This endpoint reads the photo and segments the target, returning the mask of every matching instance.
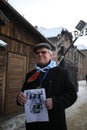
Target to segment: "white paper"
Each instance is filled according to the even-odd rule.
[[[45,90],[43,87],[42,89],[38,89],[26,90],[24,92],[27,98],[27,100],[25,106],[25,114],[26,122],[40,122],[49,121],[48,113],[47,109],[45,105],[45,101],[46,97]]]

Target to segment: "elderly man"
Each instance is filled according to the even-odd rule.
[[[56,65],[56,62],[52,60],[52,53],[51,46],[47,43],[38,43],[33,49],[36,61],[35,68],[31,71],[26,74],[25,82],[24,83],[21,92],[18,94],[17,99],[17,104],[24,105],[26,102],[26,96],[24,95],[24,91],[26,90],[30,90],[40,88],[44,88],[46,93],[46,99],[45,104],[48,111],[49,121],[30,122],[26,122],[26,130],[39,129],[44,129],[50,130],[48,129],[57,130],[67,130],[66,120],[65,113],[65,109],[73,105],[77,98],[77,94],[72,83],[69,78],[68,74],[66,70]]]

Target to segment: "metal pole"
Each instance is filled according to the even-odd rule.
[[[74,44],[81,34],[83,30],[84,30],[87,25],[87,23],[85,23],[85,22],[81,20],[78,24],[77,23],[76,30],[77,28],[80,32],[78,36],[78,38],[77,36],[71,44],[66,50],[59,58],[59,59],[58,66],[64,58],[66,54],[69,50]]]

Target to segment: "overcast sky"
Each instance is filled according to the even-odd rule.
[[[42,27],[46,28],[63,27],[67,29],[67,30],[71,32],[75,30],[75,26],[77,25],[80,20],[87,22],[87,6],[86,2],[87,0],[8,0],[9,3],[26,19],[34,26]],[[76,43],[77,44],[82,44],[86,46],[87,46],[87,36],[84,36],[80,38],[79,37]]]

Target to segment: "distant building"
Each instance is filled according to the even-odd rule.
[[[85,56],[83,52],[79,50],[77,50],[77,54],[78,64],[78,75],[77,79],[80,80],[84,80],[85,70],[85,66],[84,68],[85,64]]]
[[[82,54],[83,52],[84,56],[84,63],[83,67],[84,73],[83,78],[84,80],[87,73],[87,49],[83,49],[85,50],[80,50]]]

